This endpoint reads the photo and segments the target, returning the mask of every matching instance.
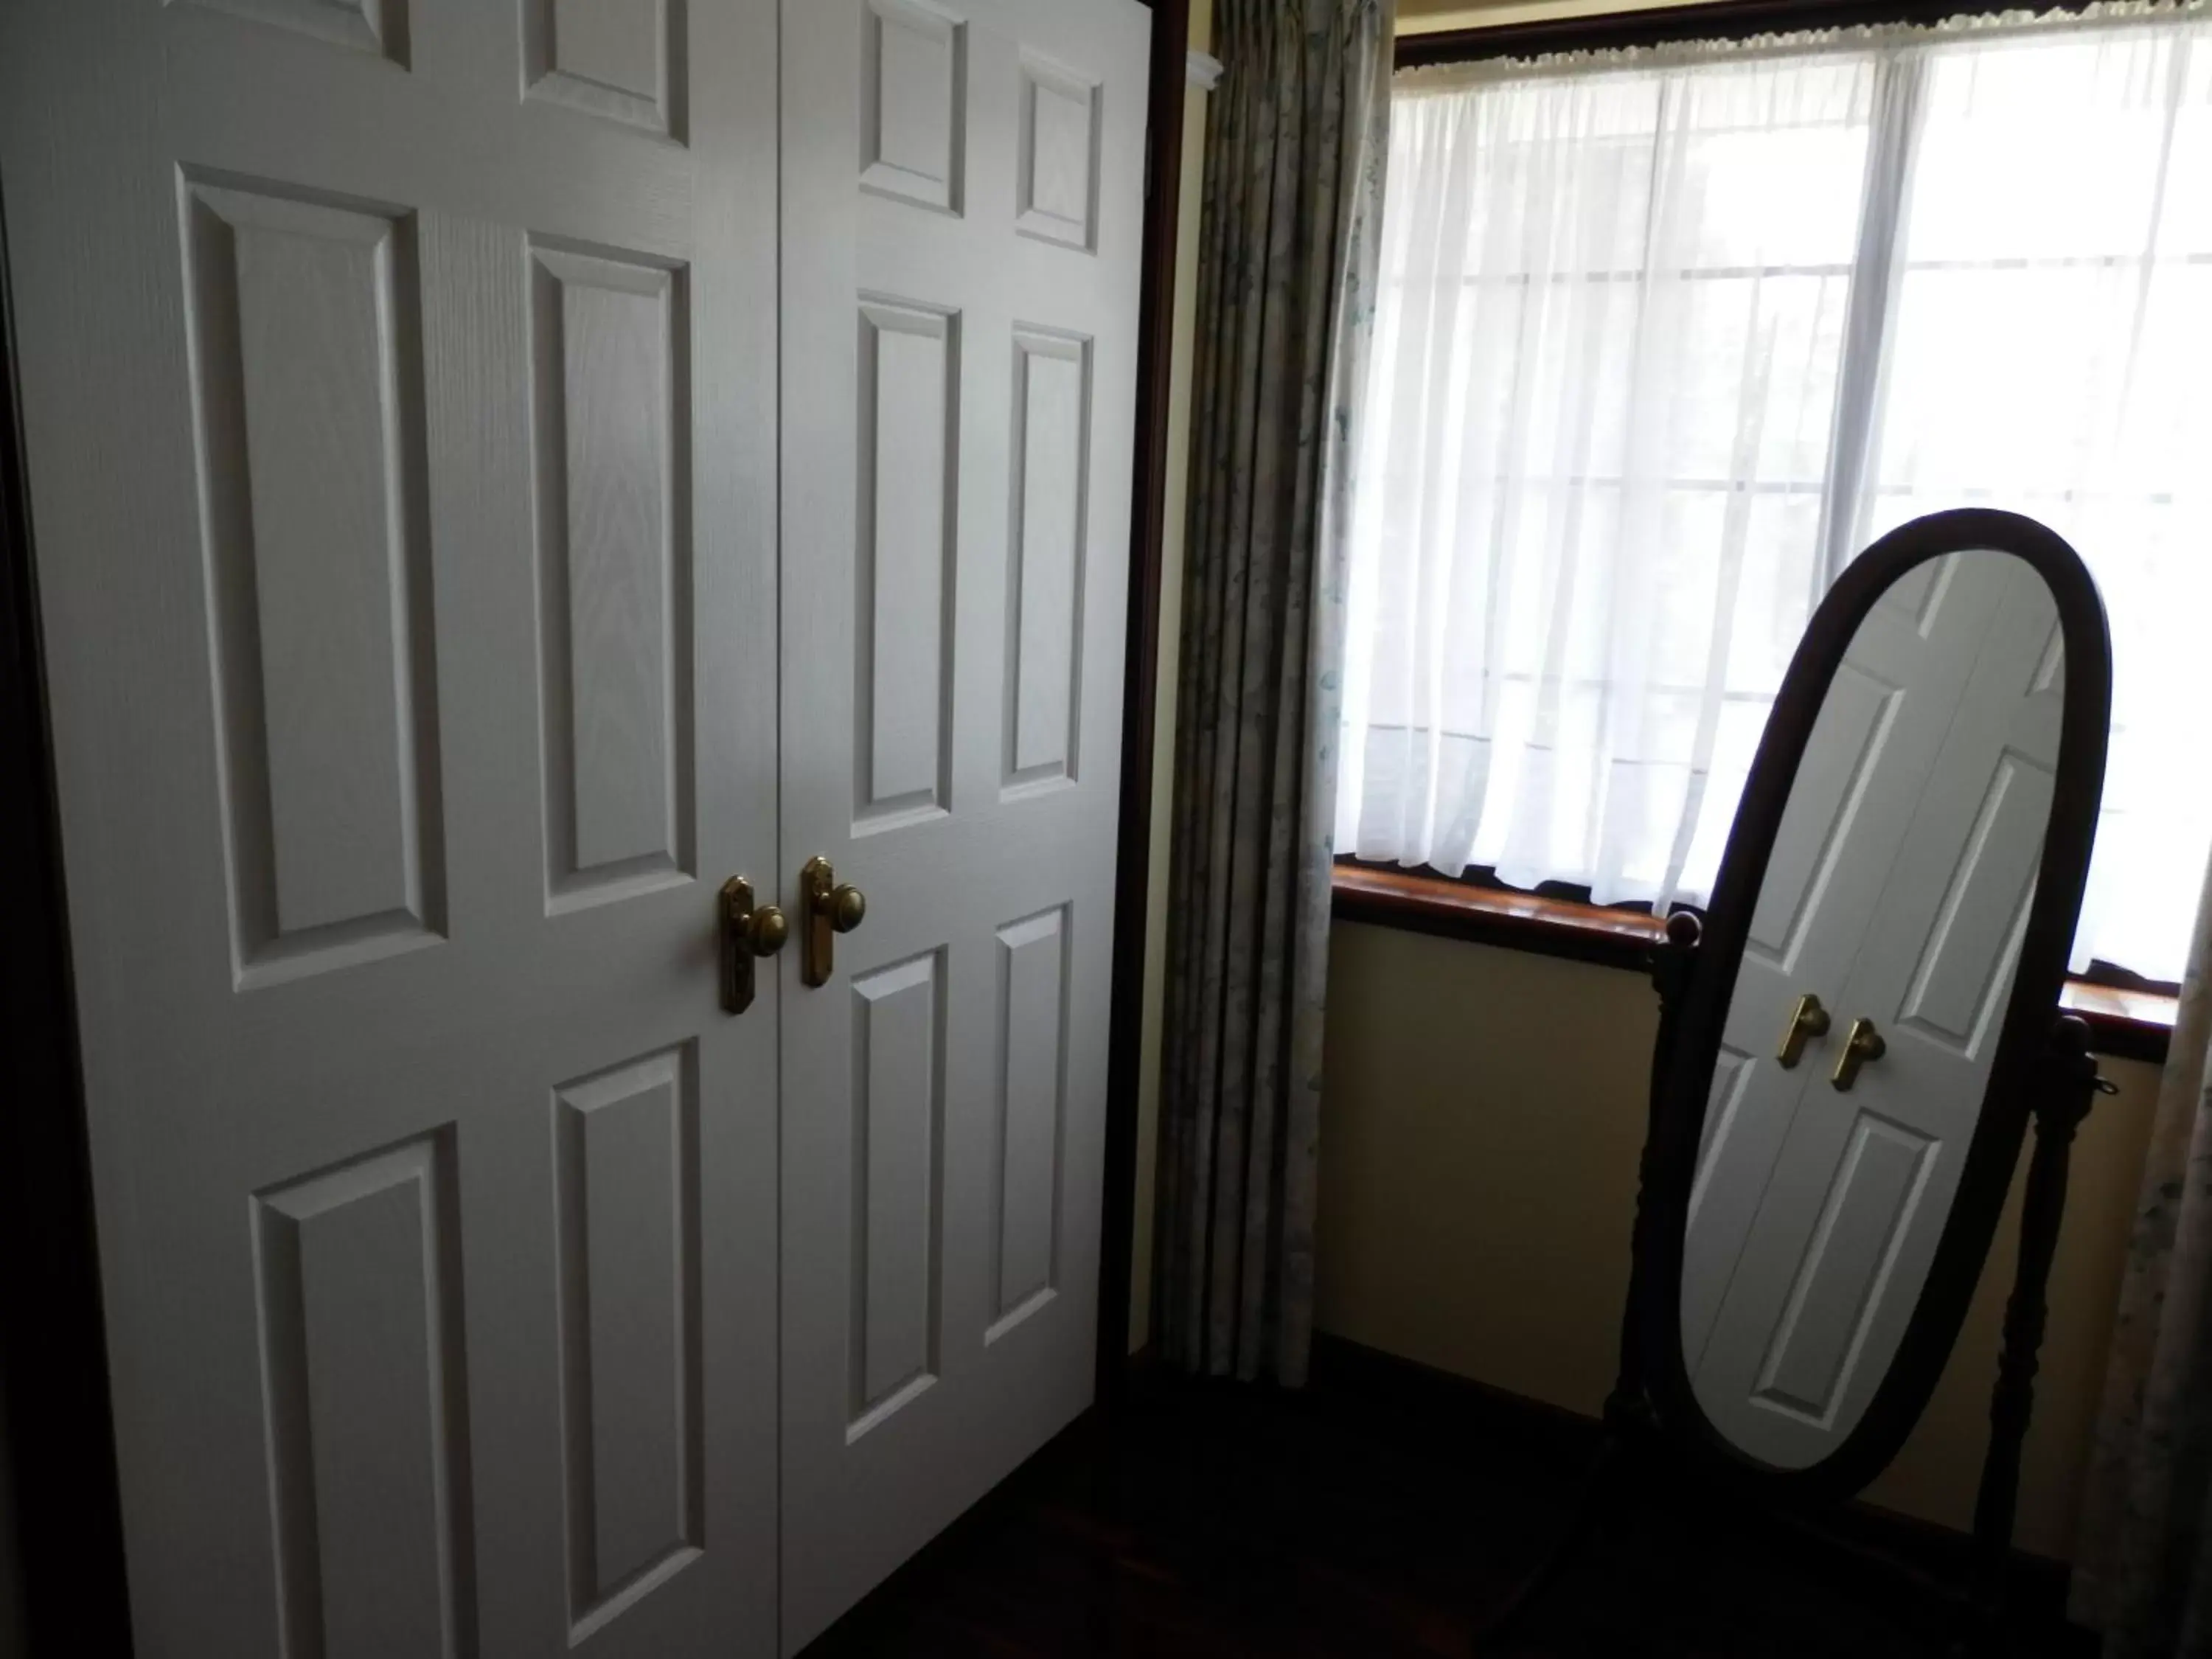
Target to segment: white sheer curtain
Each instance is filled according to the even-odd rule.
[[[2120,666],[2111,798],[2078,957],[2105,957],[2160,978],[2177,974],[2212,810],[2164,760],[2188,737],[2189,625],[2212,601],[2212,29],[2192,20],[1853,36],[1739,51],[1552,62],[1537,70],[1401,76],[1395,99],[1383,263],[1355,533],[1337,847],[1362,857],[1589,884],[1598,900],[1703,901],[1773,693],[1812,607],[1842,560],[1905,517],[1970,500],[2018,507],[2075,538],[2105,583]]]
[[[2077,967],[2095,956],[2160,980],[2179,980],[2212,830],[2212,795],[2203,689],[2212,638],[2212,18],[1974,39],[1928,51],[1925,114],[1913,173],[1862,541],[1922,513],[1963,503],[2006,507],[2042,520],[2073,542],[2100,580],[2114,639],[2114,716],[2098,844],[2075,952]]]
[[[1589,884],[1598,901],[1700,896],[1711,879],[1744,770],[1797,635],[1826,581],[1815,554],[1878,66],[1866,53],[1795,63],[1761,58],[1437,90],[1403,85],[1395,101],[1382,280],[1359,482],[1338,846],[1360,855],[1457,870],[1476,863],[1520,885],[1550,878]]]

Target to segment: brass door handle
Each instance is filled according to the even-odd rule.
[[[786,941],[789,929],[785,914],[775,905],[754,908],[752,885],[744,877],[732,877],[720,889],[719,945],[721,1005],[729,1014],[743,1013],[755,997],[755,959],[775,953]]]
[[[1816,995],[1808,993],[1798,997],[1776,1057],[1782,1068],[1791,1069],[1800,1063],[1809,1038],[1824,1036],[1831,1030],[1831,1018]]]
[[[802,983],[811,988],[826,984],[834,969],[834,935],[855,930],[866,916],[866,896],[855,885],[837,884],[833,868],[828,859],[817,854],[808,860],[800,872],[801,903],[805,923]]]
[[[1832,1084],[1839,1091],[1849,1091],[1853,1086],[1863,1065],[1882,1059],[1887,1045],[1871,1020],[1861,1017],[1854,1020],[1832,1076]]]

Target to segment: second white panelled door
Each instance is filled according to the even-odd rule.
[[[866,921],[834,941],[835,970],[810,989],[801,951],[783,963],[783,1611],[786,1648],[800,1644],[1083,1408],[1092,1383],[1150,15],[1133,0],[788,0],[784,8],[782,838],[787,862],[818,854],[866,896]]]

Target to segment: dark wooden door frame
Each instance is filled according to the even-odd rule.
[[[90,1166],[64,902],[62,855],[40,635],[3,199],[0,203],[0,869],[7,872],[7,915],[0,932],[0,1406],[9,1486],[0,1498],[13,1512],[15,1591],[28,1651],[130,1651],[119,1501],[110,1418],[104,1328],[93,1233]]]
[[[1097,1398],[1109,1407],[1120,1398],[1129,1345],[1146,934],[1149,906],[1160,602],[1164,547],[1173,332],[1189,27],[1189,0],[1142,0],[1153,12],[1134,464],[1115,891],[1096,1365]]]
[[[17,1579],[31,1650],[129,1653],[127,1594],[94,1224],[89,1156],[64,898],[64,865],[44,673],[4,228],[4,202],[0,202],[0,870],[7,871],[8,912],[0,939],[0,1419],[9,1489],[0,1496],[16,1517]],[[1172,336],[1190,0],[1139,0],[1153,11],[1133,483],[1098,1313],[1097,1389],[1103,1401],[1118,1398],[1128,1345],[1155,725]]]

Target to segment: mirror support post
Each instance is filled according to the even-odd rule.
[[[2032,1413],[2034,1380],[2047,1317],[2046,1292],[2064,1208],[2071,1142],[2098,1094],[2114,1088],[2100,1077],[2084,1021],[2068,1015],[2057,1020],[2032,1106],[2036,1136],[2023,1198],[2018,1265],[2003,1322],[2002,1347],[1990,1411],[1990,1436],[1974,1513],[1974,1604],[1985,1634],[1994,1638],[2002,1613],[2004,1582],[2013,1542],[2021,1454]]]
[[[1616,1382],[1603,1407],[1603,1419],[1613,1435],[1653,1425],[1654,1414],[1649,1395],[1642,1334],[1642,1310],[1648,1254],[1646,1234],[1650,1223],[1650,1195],[1657,1179],[1656,1151],[1678,1023],[1695,963],[1701,928],[1696,915],[1679,911],[1667,920],[1664,939],[1653,948],[1649,971],[1660,1003],[1645,1136],[1640,1161],[1637,1206],[1632,1226],[1630,1285],[1623,1316]]]

